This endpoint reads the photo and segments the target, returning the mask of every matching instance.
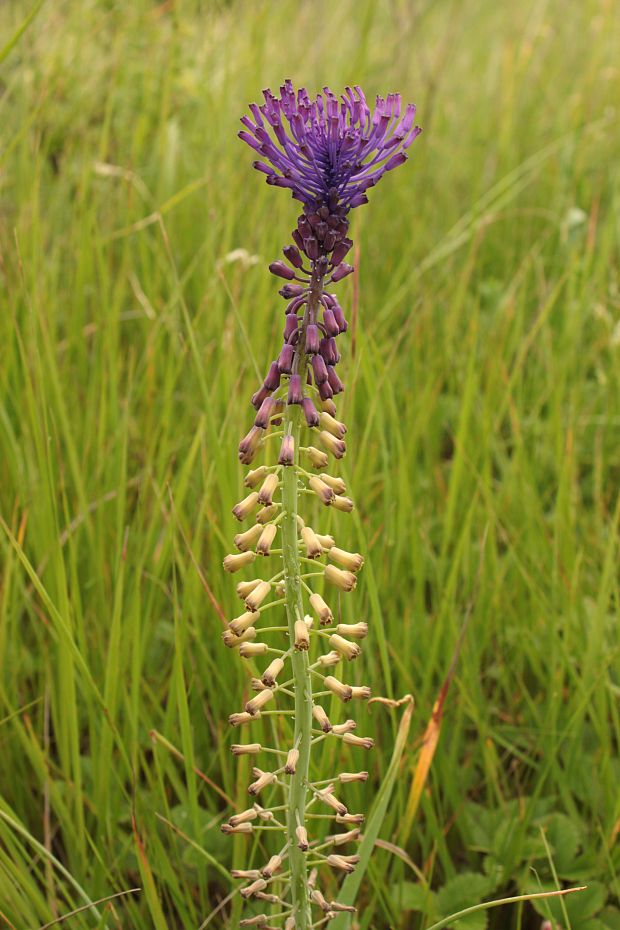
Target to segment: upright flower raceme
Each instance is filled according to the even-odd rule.
[[[324,507],[348,514],[354,506],[342,479],[327,472],[330,460],[344,457],[346,427],[338,418],[333,398],[345,389],[336,369],[341,357],[335,339],[348,329],[345,315],[332,287],[354,270],[345,260],[350,251],[348,212],[367,202],[367,192],[387,172],[406,162],[406,151],[421,130],[414,124],[415,106],[402,107],[399,94],[378,97],[372,111],[359,87],[347,87],[339,99],[328,87],[314,99],[287,80],[276,97],[267,89],[263,105],[251,105],[239,136],[260,155],[254,164],[272,186],[287,188],[304,206],[283,259],[272,262],[269,270],[284,281],[279,294],[287,301],[282,348],[251,400],[256,412],[253,426],[238,446],[241,463],[251,466],[260,455],[265,458],[244,476],[249,493],[232,509],[236,519],[253,523],[234,537],[237,552],[226,556],[223,568],[233,573],[250,567],[255,577],[236,586],[244,608],[223,633],[224,643],[259,671],[251,680],[254,695],[230,720],[232,727],[253,728],[262,717],[270,720],[269,734],[279,745],[265,746],[253,735],[231,747],[233,754],[251,756],[256,763],[248,793],[256,802],[224,823],[222,832],[281,836],[278,849],[260,868],[233,872],[245,882],[240,895],[256,902],[257,913],[241,921],[241,926],[308,930],[351,908],[337,903],[337,877],[353,871],[358,860],[354,850],[364,815],[350,812],[346,802],[346,784],[367,779],[367,771],[318,773],[311,759],[311,747],[324,740],[341,741],[343,749],[370,750],[373,739],[356,734],[357,723],[345,713],[336,721],[331,707],[369,699],[370,687],[348,684],[339,668],[357,659],[368,630],[366,622],[334,623],[334,597],[354,589],[364,557],[340,547],[332,536],[321,533],[314,515]],[[264,622],[269,611],[285,613],[286,625]],[[324,826],[331,819],[341,829],[326,836]],[[273,567],[256,572],[257,562]]]

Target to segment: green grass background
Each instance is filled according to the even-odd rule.
[[[234,530],[230,509],[242,490],[235,446],[252,418],[248,398],[279,343],[282,306],[266,266],[286,243],[297,212],[287,193],[265,187],[235,133],[247,103],[288,76],[312,89],[360,82],[369,96],[395,90],[417,103],[423,131],[407,165],[385,178],[353,220],[358,276],[340,286],[344,306],[356,316],[344,346],[342,415],[349,426],[349,453],[342,470],[358,502],[356,515],[331,520],[342,546],[364,552],[368,562],[344,615],[368,618],[373,636],[354,677],[393,697],[412,692],[417,702],[411,739],[381,835],[397,849],[377,849],[360,897],[361,928],[424,927],[449,906],[541,886],[588,881],[587,905],[560,916],[563,927],[617,930],[620,810],[618,580],[620,445],[620,282],[618,277],[620,21],[612,0],[493,2],[373,0],[247,2],[47,0],[0,65],[0,304],[0,926],[32,930],[86,903],[137,886],[143,890],[70,917],[67,928],[234,928],[238,899],[213,912],[234,887],[225,870],[264,858],[243,838],[220,837],[227,797],[244,806],[247,766],[232,764],[226,719],[247,694],[247,670],[221,643],[222,618],[238,613],[233,581],[220,570]],[[421,737],[466,618],[468,626],[426,792],[411,831],[401,829]],[[350,792],[357,809],[368,809],[389,761],[398,713],[378,708],[364,716],[363,731],[377,736],[371,782]],[[0,4],[0,47],[8,43],[33,6],[8,0]],[[496,928],[538,927],[543,918],[528,905],[492,912]],[[238,248],[259,260],[226,260]]]

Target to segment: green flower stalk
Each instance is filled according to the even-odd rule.
[[[325,894],[359,862],[355,849],[364,815],[348,810],[345,785],[368,779],[367,771],[316,775],[311,759],[313,746],[327,739],[364,750],[373,749],[373,739],[357,734],[355,721],[342,712],[343,720],[331,720],[324,706],[335,697],[343,704],[370,698],[371,688],[346,683],[346,665],[358,658],[369,628],[364,621],[334,624],[333,598],[354,590],[364,559],[359,553],[349,552],[308,520],[317,507],[350,513],[354,505],[342,478],[328,472],[330,461],[343,459],[346,427],[338,418],[334,399],[344,388],[336,369],[340,356],[335,339],[348,329],[343,310],[330,288],[354,270],[344,259],[350,251],[348,212],[367,201],[366,192],[386,173],[406,161],[406,150],[421,130],[414,125],[415,106],[408,105],[401,117],[400,95],[379,98],[372,112],[359,88],[347,88],[339,100],[328,88],[314,99],[286,82],[277,98],[266,90],[264,105],[250,107],[253,118],[244,117],[240,137],[263,157],[253,164],[272,186],[288,188],[304,207],[283,257],[270,265],[270,271],[285,282],[279,293],[287,301],[283,346],[252,401],[256,413],[253,426],[239,445],[239,458],[245,466],[264,460],[244,476],[249,493],[232,509],[237,521],[253,523],[234,537],[237,551],[224,557],[224,570],[233,573],[250,568],[255,577],[236,586],[245,609],[224,631],[223,642],[251,666],[256,662],[262,671],[250,680],[254,694],[242,710],[229,716],[231,726],[249,729],[248,741],[231,745],[234,756],[251,756],[255,762],[248,794],[256,802],[223,825],[223,833],[277,838],[277,850],[261,868],[232,873],[245,882],[239,893],[265,911],[243,919],[239,925],[304,930],[322,925],[347,908]],[[278,745],[263,745],[251,731],[260,719],[270,720]],[[330,820],[340,829],[325,836],[319,831]]]

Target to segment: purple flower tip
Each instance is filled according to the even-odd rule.
[[[297,284],[287,284],[289,283],[283,285],[279,292],[279,293],[283,298],[288,299],[300,296],[304,293],[304,289],[301,285]]]
[[[284,254],[288,261],[296,268],[301,268],[303,263],[302,257],[299,251],[295,246],[289,245],[283,249]]]
[[[318,325],[311,323],[308,324],[306,329],[305,350],[308,354],[316,355],[319,351],[319,347],[320,343]]]
[[[313,402],[310,397],[305,397],[302,402],[302,408],[308,427],[315,427],[319,425],[319,415]]]
[[[294,350],[293,346],[289,344],[285,344],[282,348],[278,360],[278,369],[280,373],[290,374],[294,355]]]
[[[374,109],[369,107],[360,87],[346,87],[340,98],[327,87],[313,99],[303,87],[296,91],[289,79],[282,86],[279,98],[269,90],[264,91],[265,104],[250,106],[253,118],[244,115],[239,136],[264,159],[254,162],[254,167],[265,174],[267,183],[292,190],[293,197],[305,204],[314,206],[328,204],[332,212],[339,208],[346,210],[367,202],[366,190],[375,185],[386,172],[406,161],[406,150],[421,131],[414,123],[416,107],[407,103],[402,114],[400,94],[377,97]],[[318,239],[331,241],[331,233],[323,225],[314,230]]]
[[[274,391],[279,387],[280,381],[280,373],[277,361],[273,361],[265,378],[264,383],[264,388],[268,391]]]
[[[323,358],[322,355],[314,355],[311,362],[314,377],[316,385],[319,385],[328,380],[328,374],[327,367]]]
[[[352,273],[354,271],[354,267],[344,262],[341,263],[337,265],[333,272],[332,277],[332,281],[335,283],[341,280],[345,277]]]
[[[271,263],[270,262],[269,269],[272,274],[290,280],[294,279],[295,275],[294,271],[283,262],[279,260]]]
[[[287,404],[301,404],[303,400],[303,390],[301,376],[298,374],[293,374],[290,379],[288,391]]]

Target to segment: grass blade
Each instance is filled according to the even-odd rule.
[[[360,861],[354,873],[348,875],[343,883],[339,897],[340,904],[353,905],[368,865],[369,860],[384,819],[400,766],[400,762],[407,743],[414,703],[412,695],[407,695],[403,700],[407,702],[400,722],[390,763],[369,816],[363,838],[358,850]],[[332,930],[348,930],[351,919],[350,914],[342,913],[331,924]]]

